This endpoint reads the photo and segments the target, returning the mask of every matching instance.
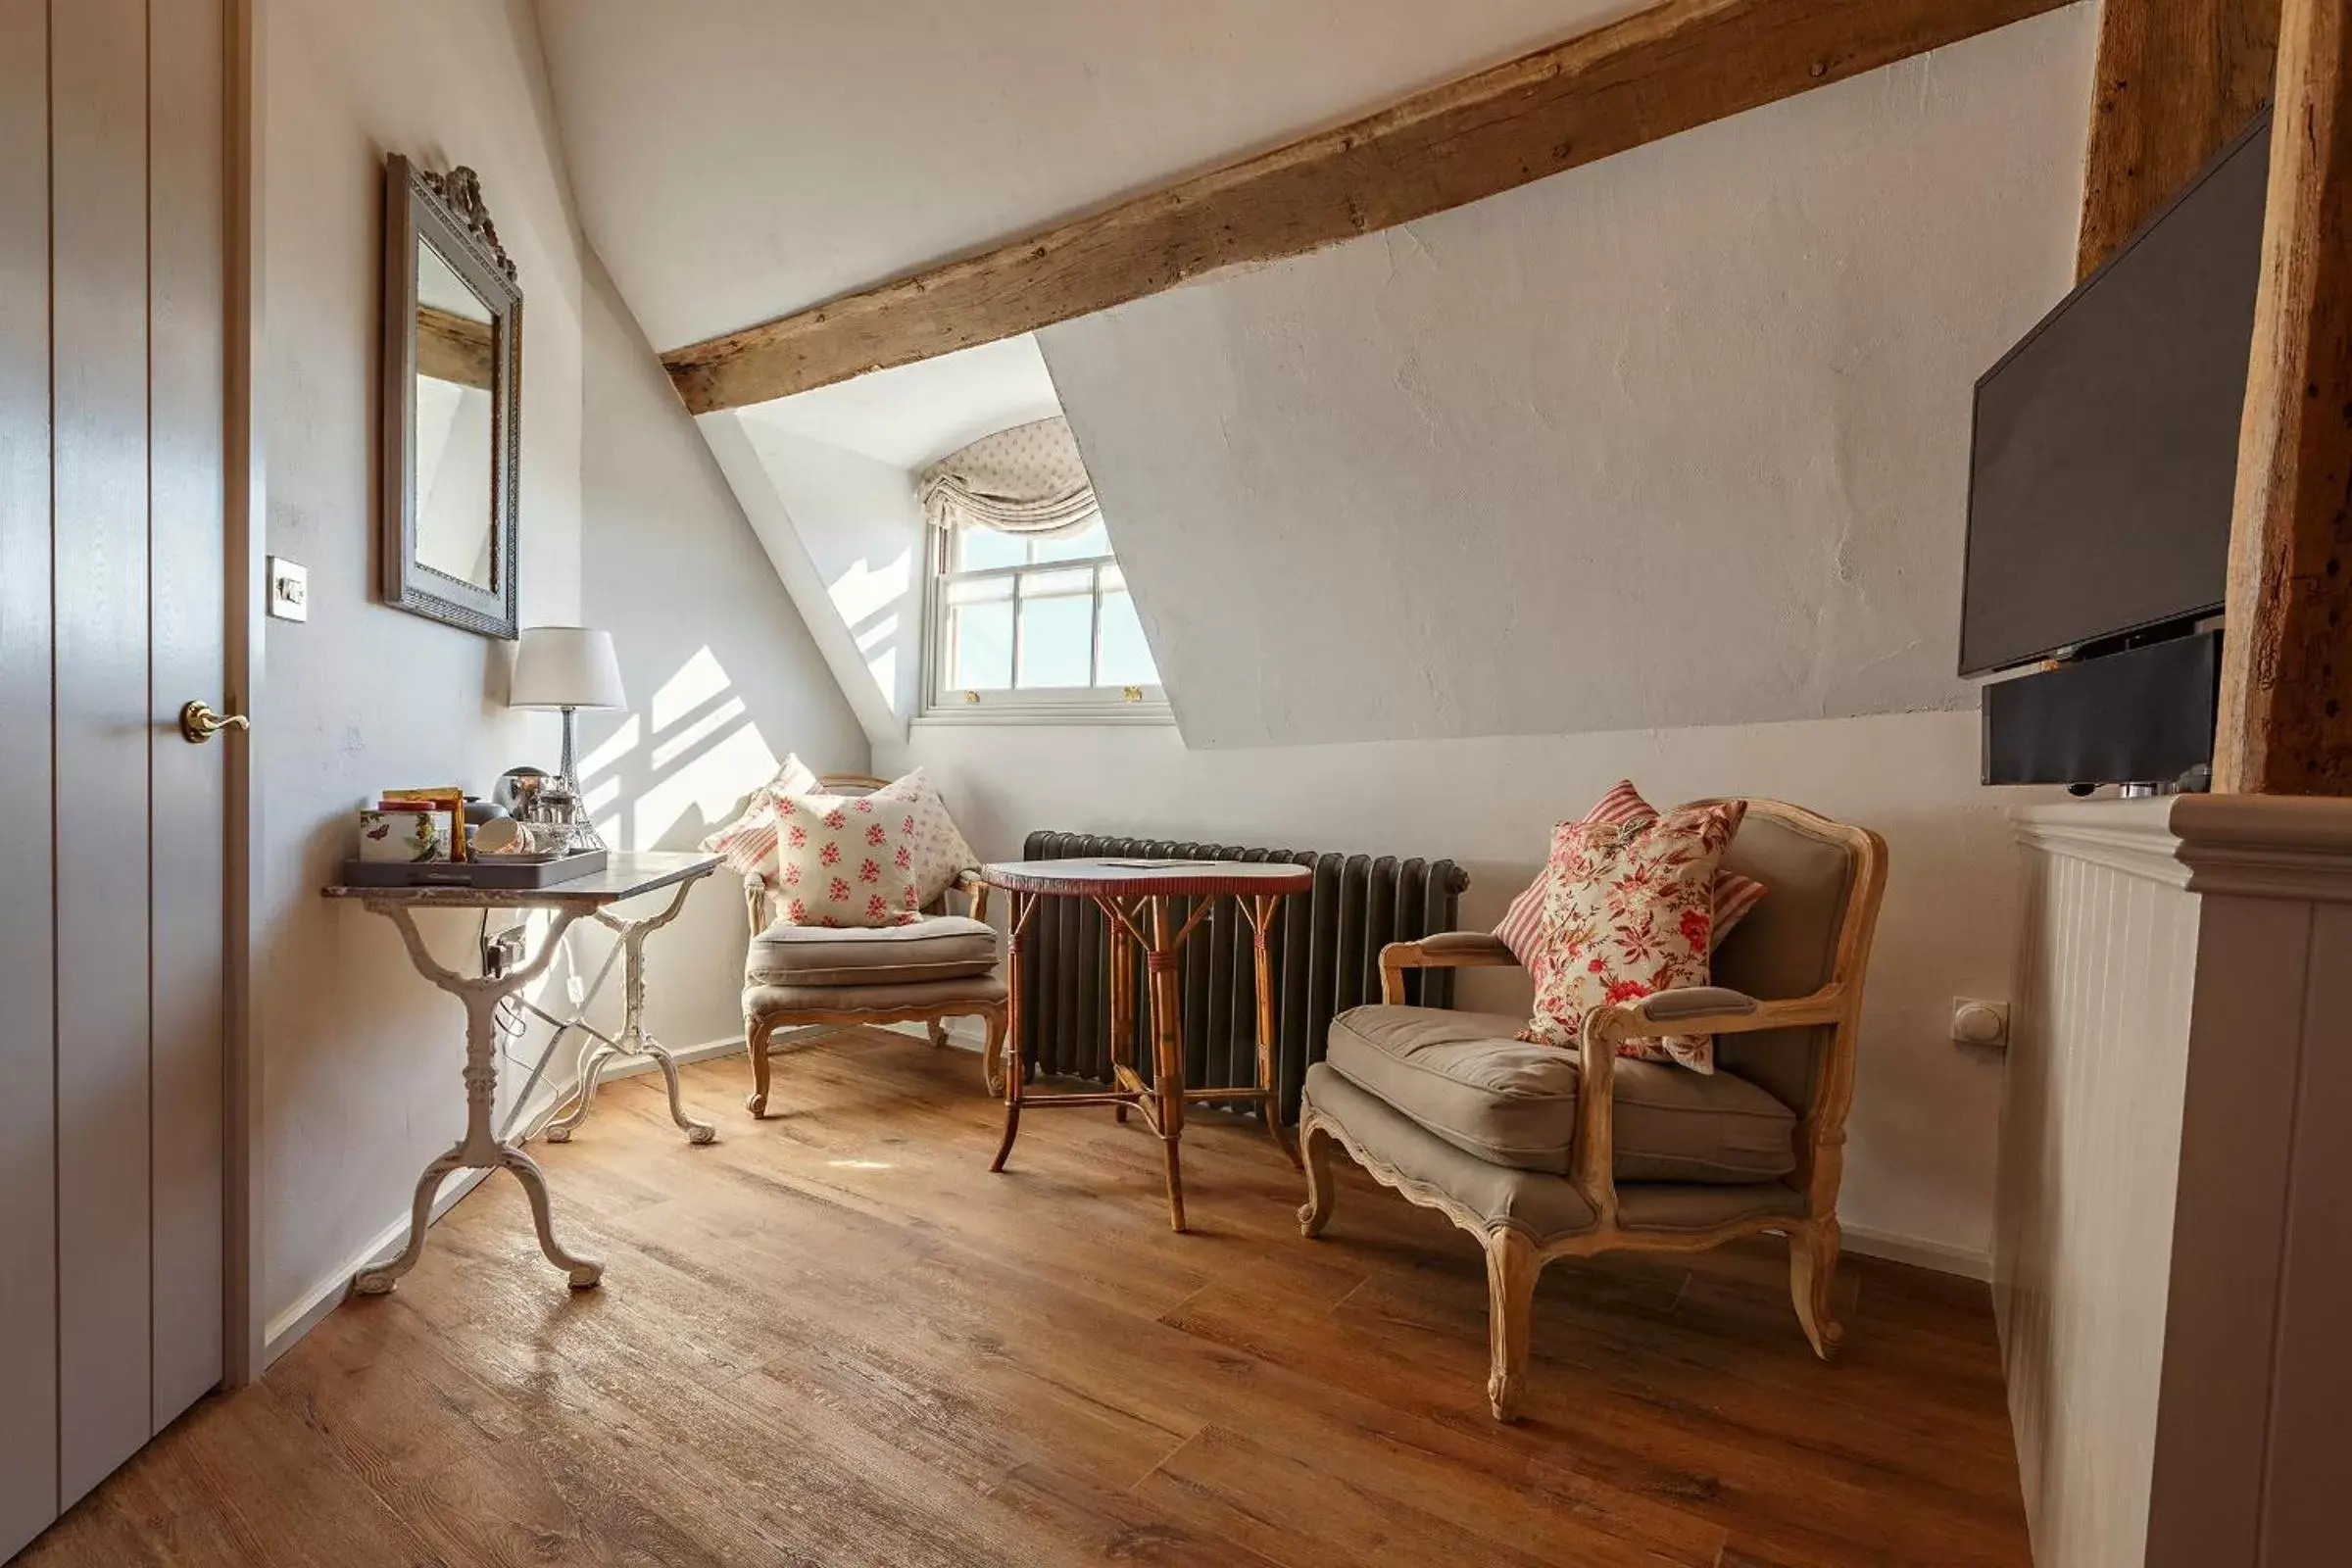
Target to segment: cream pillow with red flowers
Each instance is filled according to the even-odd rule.
[[[912,838],[914,866],[922,905],[929,906],[954,885],[960,873],[981,863],[950,818],[943,801],[922,768],[917,768],[865,797],[878,804],[895,804],[903,808],[902,814],[907,818],[906,830]]]
[[[812,793],[820,787],[817,777],[790,753],[775,776],[753,792],[744,812],[700,843],[703,853],[722,855],[727,865],[738,874],[773,880],[776,870],[775,853],[778,835],[778,797]]]
[[[1533,971],[1542,937],[1542,914],[1546,873],[1542,870],[1512,902],[1492,934],[1502,941],[1519,962]],[[1732,930],[1765,897],[1767,886],[1736,871],[1719,870],[1714,880],[1709,949],[1717,949]],[[1655,819],[1658,813],[1629,780],[1622,780],[1605,794],[1582,821],[1588,825],[1607,823],[1631,825]]]
[[[1580,1045],[1584,1021],[1592,1010],[1673,989],[1709,985],[1715,880],[1721,858],[1745,814],[1744,801],[1686,808],[1648,820],[1560,823],[1545,866],[1541,944],[1533,969],[1537,986],[1535,1015],[1521,1039],[1574,1049]],[[1618,1054],[1678,1064],[1703,1074],[1713,1073],[1713,1037],[1694,1035],[1622,1041]]]
[[[870,928],[905,924],[921,918],[922,900],[916,873],[916,823],[906,803],[879,800],[876,796],[783,795],[775,797],[778,830],[772,885],[780,918],[795,925]]]

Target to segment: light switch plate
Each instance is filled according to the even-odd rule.
[[[268,612],[271,617],[300,622],[308,619],[308,580],[307,567],[281,558],[270,557],[266,561],[268,589]]]

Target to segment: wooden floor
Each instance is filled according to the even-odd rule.
[[[688,1070],[689,1097],[723,1129],[717,1146],[687,1148],[647,1078],[612,1086],[571,1146],[539,1147],[566,1237],[610,1262],[603,1289],[573,1296],[536,1253],[518,1188],[498,1177],[453,1210],[395,1296],[341,1306],[254,1389],[206,1400],[24,1555],[31,1565],[704,1564],[1047,1565],[1067,1563],[1532,1565],[2026,1564],[2030,1558],[1984,1289],[1874,1259],[1850,1259],[1838,1293],[1849,1349],[1835,1367],[1811,1358],[1788,1305],[1782,1250],[1757,1244],[1697,1260],[1558,1263],[1541,1282],[1527,1421],[1506,1430],[1486,1414],[1484,1271],[1470,1240],[1345,1166],[1336,1221],[1320,1243],[1297,1236],[1299,1180],[1257,1131],[1210,1119],[1184,1144],[1193,1235],[1166,1231],[1156,1147],[1102,1110],[1031,1113],[1007,1173],[985,1171],[1001,1122],[969,1054],[878,1034],[821,1044],[778,1060],[779,1119],[755,1125],[740,1108],[749,1069],[739,1057]]]

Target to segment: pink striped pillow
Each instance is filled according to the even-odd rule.
[[[723,855],[726,864],[739,875],[773,879],[777,873],[779,822],[778,797],[807,794],[819,789],[817,777],[794,755],[788,755],[776,775],[752,793],[746,810],[705,839],[700,847],[704,853]]]
[[[1545,873],[1540,870],[1529,886],[1514,898],[1493,934],[1506,945],[1521,964],[1532,968],[1540,944]],[[1769,891],[1763,884],[1733,871],[1718,871],[1712,887],[1713,911],[1709,944],[1711,952]],[[1660,814],[1639,793],[1629,779],[1611,788],[1582,820],[1583,824],[1629,825],[1652,820]]]

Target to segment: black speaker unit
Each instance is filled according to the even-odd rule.
[[[2162,641],[1986,685],[1982,691],[1983,782],[1986,784],[2168,784],[2212,760],[2217,716],[2221,632],[2217,630]]]

